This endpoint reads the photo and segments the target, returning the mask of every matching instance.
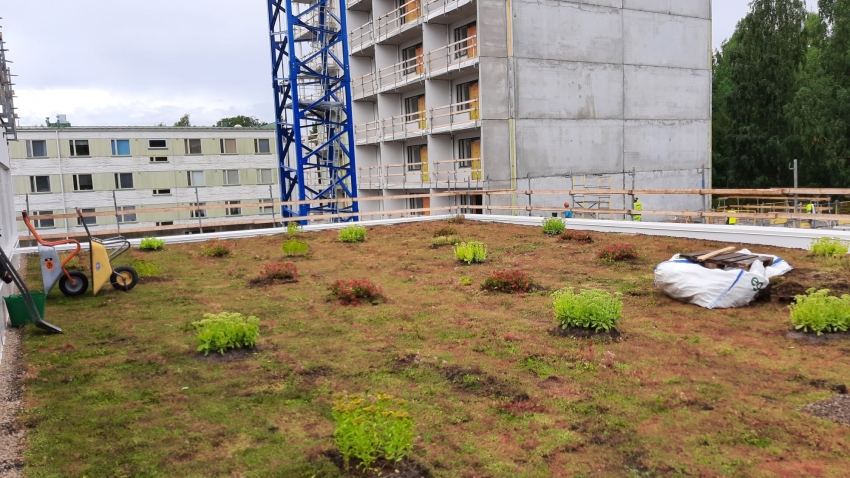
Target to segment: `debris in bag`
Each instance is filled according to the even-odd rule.
[[[670,297],[683,302],[695,304],[709,309],[739,307],[748,305],[760,291],[768,286],[772,277],[780,276],[792,270],[792,266],[777,256],[751,253],[747,248],[733,253],[725,249],[718,251],[705,251],[688,254],[677,254],[670,259],[657,265],[655,269],[655,285]]]

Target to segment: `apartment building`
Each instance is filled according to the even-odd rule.
[[[273,129],[259,128],[175,127],[60,127],[66,123],[61,120],[53,127],[19,128],[17,142],[10,143],[11,177],[16,214],[27,208],[34,216],[34,224],[44,235],[84,231],[80,219],[38,219],[37,215],[73,213],[78,206],[85,212],[118,211],[116,215],[95,216],[84,219],[93,231],[162,226],[206,227],[207,232],[228,226],[214,226],[225,220],[235,224],[271,217],[274,207],[248,207],[241,204],[278,201],[280,197]],[[207,206],[225,205],[219,209],[192,209],[176,212],[144,212],[148,210],[180,206]],[[25,225],[18,221],[18,235],[28,235]]]
[[[448,199],[394,201],[390,197],[408,192],[471,191],[461,202],[481,204],[481,189],[662,188],[697,188],[710,185],[710,145],[710,0],[346,0],[359,192],[360,196],[387,196],[387,200],[362,203],[362,210],[448,205]],[[668,197],[642,198],[646,209],[701,208],[701,198],[688,196]],[[599,198],[540,196],[531,205],[555,205],[569,199],[599,203]],[[622,208],[627,197],[604,198],[605,205]],[[493,196],[493,205],[510,206],[511,196]]]

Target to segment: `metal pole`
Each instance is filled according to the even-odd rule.
[[[196,208],[195,212],[197,216],[199,224],[199,230],[202,235],[203,233],[201,215],[201,210]],[[198,192],[198,188],[196,187],[193,189],[195,190],[196,202],[196,207],[199,207],[200,205],[199,197]],[[204,210],[205,214],[206,210]]]
[[[489,193],[490,187],[490,181],[489,174],[488,174],[485,181],[486,186],[485,187],[487,198],[487,214],[492,214],[492,199]]]
[[[531,188],[530,173],[527,173],[528,191],[527,196],[528,194],[528,208],[529,206],[528,213],[529,218],[531,215],[532,198],[531,197]]]
[[[798,187],[798,164],[797,159],[793,159],[793,166],[788,169],[792,169],[794,173],[794,188],[797,189]],[[798,196],[795,191],[794,198],[794,213],[796,214],[798,211]],[[799,221],[797,220],[792,221],[799,227]]]
[[[113,202],[115,213],[115,219],[116,217],[118,235],[120,236],[120,225],[121,221],[118,213],[118,209],[116,197],[115,190],[112,191]]]
[[[269,187],[270,198],[272,203],[274,203],[273,185],[270,184]],[[273,206],[272,205],[273,227],[276,226],[276,218],[275,207]]]

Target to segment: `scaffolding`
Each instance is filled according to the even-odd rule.
[[[271,44],[273,85],[275,92],[276,137],[282,201],[328,200],[324,202],[299,204],[297,210],[286,206],[281,210],[284,217],[324,214],[358,213],[357,202],[337,202],[341,198],[355,198],[357,193],[353,127],[351,121],[351,94],[346,35],[346,13],[341,0],[268,0],[269,25]],[[346,220],[357,220],[356,215]]]
[[[17,115],[15,114],[14,101],[13,103],[14,94],[12,78],[5,55],[6,49],[3,40],[2,32],[0,32],[0,128],[4,129],[8,140],[17,140],[16,121]]]
[[[570,175],[572,188],[574,190],[612,190],[612,180],[611,176],[605,175]],[[611,209],[611,195],[598,193],[588,194],[580,193],[573,195],[574,208],[583,209],[598,209],[602,210]],[[578,213],[580,218],[611,219],[611,214],[601,213],[589,213],[584,212]]]

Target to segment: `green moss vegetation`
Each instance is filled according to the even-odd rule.
[[[419,223],[373,228],[367,242],[351,247],[341,244],[336,230],[300,233],[298,239],[308,243],[314,259],[298,262],[298,282],[252,286],[267,263],[285,263],[280,236],[235,240],[230,255],[211,259],[201,253],[204,243],[175,244],[154,255],[134,249],[116,259],[116,267],[144,259],[158,266],[166,277],[141,283],[128,293],[107,289],[98,294],[67,299],[56,289],[47,298],[46,319],[64,328],[64,335],[49,335],[30,325],[24,329],[25,372],[22,380],[25,408],[19,419],[27,437],[23,471],[27,477],[318,477],[359,476],[353,450],[345,472],[341,447],[393,459],[404,456],[397,466],[413,461],[428,469],[432,477],[671,476],[771,476],[780,474],[842,476],[846,469],[847,428],[794,410],[834,395],[828,387],[845,382],[850,362],[846,341],[830,340],[816,346],[789,340],[788,305],[762,302],[736,310],[709,310],[676,302],[656,292],[651,267],[677,251],[715,250],[726,244],[659,237],[594,234],[595,246],[543,237],[539,228],[468,221],[461,223]],[[547,293],[495,294],[478,288],[495,271],[521,269],[551,288],[597,289],[622,301],[621,341],[552,336],[553,299]],[[378,392],[406,401],[400,408],[394,400],[385,411],[406,412],[412,419],[399,425],[395,446],[375,445],[354,429],[352,446],[339,443],[334,409],[340,394],[376,401]],[[259,318],[255,345],[203,355],[193,323],[226,311]],[[451,227],[460,237],[488,244],[486,263],[471,268],[459,262],[451,248],[431,249],[434,230]],[[353,306],[328,298],[335,280],[361,278],[380,284],[387,300]],[[828,274],[831,282],[850,282],[850,271],[840,265],[827,266],[804,251],[758,247],[759,252],[779,255],[797,268]],[[614,267],[596,260],[596,249],[626,241],[636,245],[642,260]],[[37,261],[27,261],[28,283],[41,283]]]

